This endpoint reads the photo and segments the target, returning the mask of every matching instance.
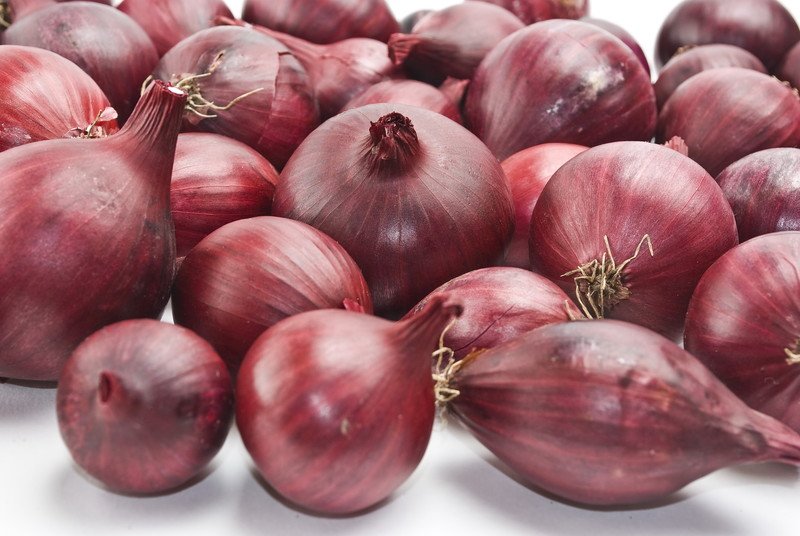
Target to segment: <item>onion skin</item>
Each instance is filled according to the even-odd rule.
[[[632,34],[622,27],[612,22],[602,19],[587,17],[580,18],[580,20],[598,27],[607,31],[625,43],[634,53],[650,77],[651,71],[649,63],[645,54],[641,47]]]
[[[747,407],[693,357],[673,343],[641,327],[612,320],[575,322],[546,326],[524,335],[515,341],[465,360],[450,385],[461,392],[448,407],[476,438],[526,481],[557,496],[586,505],[622,506],[647,503],[668,496],[693,481],[720,468],[761,460],[800,464],[800,436],[777,421]]]
[[[796,147],[800,142],[800,97],[788,87],[772,77],[749,69],[737,68],[720,68],[699,73],[680,85],[666,103],[659,116],[657,138],[660,143],[677,135],[684,139],[690,150],[689,156],[700,164],[714,177],[730,164],[754,152],[777,147]]]
[[[32,142],[67,137],[79,130],[85,131],[110,104],[102,91],[92,79],[73,63],[52,52],[36,48],[4,45],[0,47],[0,61],[6,67],[0,77],[3,90],[0,94],[0,152]],[[116,119],[101,123],[104,134],[113,134],[118,130]]]
[[[461,119],[459,110],[455,103],[446,96],[438,89],[427,84],[413,80],[389,80],[375,85],[371,87],[353,99],[344,107],[344,111],[372,104],[391,103],[415,106],[436,112],[460,124]]]
[[[418,22],[427,15],[433,12],[433,10],[425,9],[413,12],[400,21],[400,32],[405,33],[411,33],[411,32],[416,24]]]
[[[800,29],[789,11],[778,0],[685,0],[674,9],[663,23],[657,39],[656,61],[659,66],[664,65],[682,46],[718,43],[734,45],[745,49],[757,56],[768,69],[773,70],[792,46],[800,40]]]
[[[588,15],[589,11],[589,0],[479,0],[500,6],[512,12],[527,25],[546,20],[555,19],[579,19]]]
[[[57,393],[57,414],[61,434],[73,458],[80,467],[113,491],[129,494],[151,494],[171,491],[199,475],[221,448],[226,438],[234,416],[233,384],[223,362],[208,343],[188,330],[153,320],[130,320],[106,327],[86,339],[75,351],[64,367]]]
[[[482,62],[470,85],[465,105],[465,119],[471,130],[502,160],[526,148],[549,142],[571,143],[588,146],[623,140],[651,140],[656,124],[655,96],[649,79],[633,52],[618,39],[589,24],[576,21],[553,20],[535,24],[506,38]]]
[[[167,303],[175,271],[175,249],[174,228],[169,212],[169,185],[180,118],[187,96],[159,81],[144,95],[125,127],[118,134],[101,140],[54,140],[25,145],[0,153],[0,169],[4,170],[0,186],[0,249],[5,252],[0,264],[0,377],[45,381],[56,380],[66,359],[84,338],[106,325],[130,318],[159,317]]]
[[[439,86],[439,90],[454,103],[455,103],[459,110],[463,109],[464,102],[466,97],[466,93],[470,84],[470,80],[460,80],[452,78],[448,78]]]
[[[734,216],[717,183],[696,163],[672,149],[640,142],[621,142],[593,148],[575,157],[558,170],[544,188],[532,215],[530,249],[533,269],[557,283],[573,297],[576,292],[575,275],[563,276],[608,254],[603,237],[607,237],[617,266],[632,257],[641,243],[640,253],[621,273],[622,285],[628,290],[618,289],[619,294],[608,296],[603,316],[642,325],[675,340],[680,337],[691,294],[704,271],[724,253],[738,243]],[[651,257],[645,238],[649,237],[653,252]]]
[[[176,323],[190,328],[212,344],[220,354],[232,372],[236,373],[249,347],[265,330],[283,319],[306,311],[346,307],[372,313],[372,304],[367,285],[357,265],[338,243],[313,228],[298,222],[266,216],[232,222],[212,233],[191,250],[182,263],[173,290],[173,312]]]
[[[341,515],[360,512],[386,499],[415,470],[425,451],[432,431],[435,409],[430,360],[441,332],[458,312],[458,306],[436,298],[426,311],[410,320],[393,323],[378,318],[344,311],[317,311],[298,315],[279,323],[259,338],[247,354],[237,385],[236,420],[245,445],[268,484],[292,503],[316,513]]]
[[[347,111],[327,122],[306,139],[282,173],[273,204],[273,214],[305,222],[319,229],[341,243],[360,266],[369,285],[377,312],[388,317],[400,317],[429,292],[458,275],[495,264],[501,259],[513,231],[513,209],[507,180],[498,162],[479,140],[462,127],[434,112],[409,106],[378,104]]]
[[[793,148],[777,148],[758,152],[743,158],[726,168],[717,178],[726,198],[731,205],[736,218],[740,241],[745,241],[764,234],[785,231],[800,231],[800,150]]]
[[[796,88],[800,88],[800,43],[797,43],[787,54],[778,70],[778,78],[791,84],[792,87]]]

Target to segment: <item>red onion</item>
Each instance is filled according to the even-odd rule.
[[[471,80],[461,80],[449,77],[439,86],[439,90],[455,104],[459,110],[462,109],[466,95]]]
[[[185,94],[159,81],[143,96],[124,128],[116,135],[98,140],[57,140],[37,142],[0,153],[0,169],[4,170],[0,186],[0,251],[4,252],[0,265],[0,349],[0,377],[33,380],[56,380],[68,356],[83,339],[107,324],[130,318],[158,317],[166,305],[175,270],[174,230],[169,211],[169,183]]]
[[[204,133],[188,133],[179,135],[173,170],[170,201],[176,232],[178,257],[183,257],[208,234],[228,223],[238,220],[267,215],[270,211],[278,174],[273,166],[257,152],[242,143],[220,135]]]
[[[321,230],[342,244],[360,266],[371,289],[376,311],[388,316],[401,316],[432,289],[465,272],[491,265],[501,258],[513,230],[513,209],[507,180],[498,162],[480,142],[464,128],[436,113],[410,106],[377,104],[344,112],[321,126],[302,144],[282,173],[273,204],[273,214],[303,221]]]
[[[328,44],[350,38],[370,38],[386,42],[391,34],[399,31],[399,25],[385,0],[245,0],[243,19],[247,21],[296,36],[315,43]]]
[[[353,99],[343,109],[348,110],[371,104],[388,103],[409,105],[427,109],[441,114],[461,124],[460,112],[456,104],[436,88],[424,83],[412,80],[390,80],[374,85]]]
[[[711,44],[691,47],[680,51],[669,60],[662,70],[654,86],[659,109],[661,109],[668,99],[682,83],[698,73],[711,69],[727,67],[742,67],[767,74],[767,70],[758,58],[746,50],[732,45],[718,44]]]
[[[407,318],[412,318],[424,311],[431,301],[443,297],[450,301],[456,301],[463,305],[463,314],[443,336],[443,346],[452,351],[452,359],[461,360],[472,352],[490,349],[515,339],[527,332],[545,325],[583,318],[581,314],[564,292],[556,285],[540,275],[519,268],[493,267],[470,272],[454,279],[432,292],[408,313]]]
[[[184,128],[221,134],[245,143],[263,155],[278,168],[282,167],[303,139],[319,124],[317,104],[307,73],[298,60],[279,42],[251,29],[232,27],[215,27],[197,33],[180,42],[162,58],[155,71],[156,78],[168,79],[180,87],[186,88],[190,95]]]
[[[159,56],[163,56],[166,52],[179,42],[197,32],[214,26],[214,19],[219,16],[233,17],[224,0],[124,0],[118,7],[123,12],[130,16],[146,31],[156,47]]]
[[[527,25],[550,19],[579,19],[588,15],[589,11],[589,0],[479,0],[501,6],[513,13]]]
[[[649,78],[630,49],[606,32],[584,22],[556,20],[535,24],[506,38],[483,61],[471,83],[466,102],[465,118],[470,127],[501,160],[525,148],[549,142],[563,142],[591,146],[618,140],[651,140],[656,124],[656,109],[654,93]]]
[[[117,131],[116,116],[103,92],[91,78],[73,63],[54,53],[37,48],[2,45],[0,49],[0,62],[5,66],[0,76],[0,85],[4,89],[0,93],[0,152],[21,145],[32,142],[65,137],[102,137]]]
[[[283,320],[260,337],[247,354],[238,380],[236,418],[245,445],[268,484],[286,499],[304,508],[323,514],[353,514],[377,504],[395,491],[416,468],[425,452],[431,433],[435,409],[430,359],[441,332],[458,312],[458,306],[442,299],[433,299],[426,310],[412,319],[395,323],[370,316],[341,311],[314,311]]]
[[[214,345],[232,371],[236,371],[249,347],[266,329],[287,317],[311,310],[342,307],[372,313],[372,305],[367,285],[358,267],[340,245],[322,233],[302,223],[267,216],[233,222],[212,233],[191,250],[181,265],[173,291],[173,314],[176,322],[193,330]]]
[[[431,13],[417,23],[410,34],[393,34],[389,40],[389,54],[396,65],[401,65],[416,78],[438,85],[448,76],[463,79],[470,79],[485,56],[504,38],[525,26],[518,18],[505,9],[486,3],[468,1]]]
[[[779,148],[757,152],[738,161],[725,169],[717,178],[720,185],[733,210],[736,219],[740,240],[744,241],[760,235],[782,231],[800,231],[800,150],[793,148]]]
[[[583,504],[615,506],[646,503],[669,495],[693,481],[720,468],[751,462],[768,461],[800,464],[800,436],[777,421],[747,407],[691,355],[669,341],[639,326],[607,320],[596,322],[571,322],[542,327],[507,344],[457,363],[445,373],[448,397],[440,386],[440,399],[449,401],[450,410],[474,436],[524,480],[555,495]]]
[[[551,143],[537,146],[526,149],[508,158],[501,164],[510,184],[515,213],[515,231],[503,265],[529,269],[530,265],[529,241],[532,212],[541,193],[547,183],[556,171],[569,160],[586,150],[584,146],[568,144]]]
[[[794,88],[800,88],[800,43],[797,43],[787,54],[778,70],[777,76],[782,80],[789,82]]]
[[[700,166],[678,152],[658,145],[638,142],[620,142],[591,149],[575,157],[558,170],[545,187],[533,211],[531,227],[531,258],[534,270],[550,278],[575,295],[587,316],[594,318],[613,318],[642,325],[672,338],[679,338],[691,294],[704,271],[725,252],[737,244],[737,235],[733,214],[718,185]]]
[[[649,63],[645,54],[641,47],[632,34],[620,26],[607,20],[588,17],[583,17],[580,20],[598,27],[607,31],[625,43],[634,53],[646,71],[649,77],[651,72]]]
[[[69,2],[40,9],[16,21],[2,35],[3,44],[32,46],[52,51],[74,62],[95,80],[123,120],[128,117],[139,98],[141,85],[158,61],[158,55],[149,37],[132,19],[110,6],[88,2]],[[9,0],[9,4],[13,9],[19,0]]]
[[[67,362],[60,380],[57,395],[57,413],[61,434],[73,458],[82,469],[114,491],[135,494],[149,494],[170,491],[199,475],[220,449],[226,438],[234,413],[233,385],[223,362],[208,343],[188,330],[152,320],[129,320],[102,329],[81,343]]]
[[[720,43],[735,45],[752,52],[771,70],[775,68],[791,47],[800,40],[800,29],[789,11],[777,0],[685,0],[674,9],[662,25],[658,37],[656,60],[659,66],[665,64],[679,48],[689,45]]]
[[[756,151],[778,147],[794,147],[800,144],[800,97],[790,88],[772,77],[749,69],[737,68],[719,68],[697,74],[679,86],[666,103],[659,117],[657,137],[661,142],[677,135],[684,139],[690,150],[689,156],[699,163],[714,176],[718,175],[723,169],[737,160]]]
[[[400,21],[400,32],[405,33],[411,33],[416,23],[429,14],[433,12],[433,10],[427,9],[422,9],[424,10],[419,10],[412,13],[407,16]]]

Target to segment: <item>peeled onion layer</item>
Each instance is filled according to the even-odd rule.
[[[555,19],[579,19],[588,15],[589,11],[589,0],[479,0],[500,6],[512,12],[527,25],[546,20]]]
[[[461,118],[458,106],[454,102],[438,89],[425,83],[412,80],[387,80],[369,88],[347,103],[344,107],[344,111],[372,104],[388,103],[409,105],[424,108],[439,113],[460,124]]]

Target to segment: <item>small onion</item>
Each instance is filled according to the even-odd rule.
[[[348,110],[371,104],[389,103],[410,105],[431,110],[451,119],[458,123],[462,123],[459,110],[455,103],[436,88],[424,83],[412,80],[389,80],[375,85],[371,87],[353,99],[343,109]]]
[[[800,88],[800,43],[797,43],[787,54],[778,70],[778,78],[791,84],[795,89]]]
[[[589,0],[479,0],[500,6],[512,12],[527,25],[550,19],[579,19],[588,15],[589,11]]]
[[[646,71],[648,76],[652,74],[649,63],[645,54],[641,47],[632,34],[620,26],[607,20],[588,17],[583,17],[580,20],[598,27],[607,31],[625,43],[634,53]]]

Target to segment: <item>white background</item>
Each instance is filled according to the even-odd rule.
[[[416,474],[390,501],[369,513],[348,519],[327,519],[301,514],[273,498],[253,475],[250,460],[234,429],[210,474],[195,486],[170,495],[156,498],[132,498],[112,494],[91,483],[77,471],[59,437],[54,409],[55,390],[0,384],[0,535],[44,534],[53,536],[134,534],[139,535],[307,535],[312,534],[371,535],[562,535],[567,536],[684,535],[800,536],[800,477],[796,468],[771,464],[723,470],[694,484],[657,505],[620,511],[577,508],[539,495],[492,466],[490,455],[451,425],[435,431],[427,454]],[[630,30],[652,57],[657,28],[677,1],[593,0],[592,15],[613,21]],[[389,0],[399,18],[420,8],[439,8],[456,2],[429,0]],[[800,0],[784,0],[796,16],[800,15]],[[237,13],[242,2],[230,1]]]

